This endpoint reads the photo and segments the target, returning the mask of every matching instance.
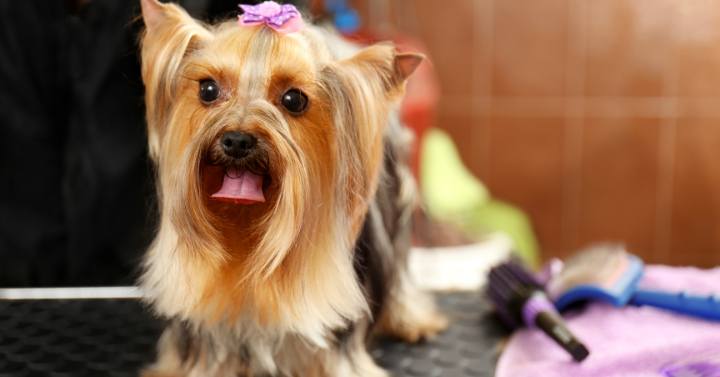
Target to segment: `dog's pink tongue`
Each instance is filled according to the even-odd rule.
[[[265,201],[262,187],[263,183],[263,178],[246,170],[234,168],[229,168],[224,176],[222,186],[217,192],[211,195],[211,198],[224,201],[227,201],[239,204],[251,204]]]

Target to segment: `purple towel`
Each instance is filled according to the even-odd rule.
[[[569,328],[587,345],[592,354],[582,363],[573,363],[569,355],[538,330],[525,329],[515,332],[499,360],[496,377],[650,377],[720,377],[720,322],[707,321],[648,307],[632,307],[618,308],[602,303],[593,303],[581,311],[571,313],[566,317]],[[662,266],[650,266],[645,269],[645,274],[641,283],[642,287],[701,294],[720,293],[720,268],[705,270],[690,268],[674,268]]]

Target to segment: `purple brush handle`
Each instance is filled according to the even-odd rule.
[[[554,306],[546,296],[538,291],[533,294],[526,302],[522,309],[522,315],[524,323],[530,328],[536,327],[535,321],[537,316],[542,312],[547,312],[557,314],[557,312]]]

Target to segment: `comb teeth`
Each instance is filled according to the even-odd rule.
[[[541,286],[529,271],[517,261],[509,261],[492,268],[489,274],[488,283],[487,294],[500,317],[505,323],[511,327],[519,327],[521,324],[519,319],[520,315],[520,306],[516,303],[523,298],[529,290],[542,289]]]

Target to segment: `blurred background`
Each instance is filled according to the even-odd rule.
[[[446,1],[412,0],[356,0],[355,4],[368,28],[385,33],[401,33],[417,37],[427,48],[441,88],[435,125],[450,133],[467,168],[486,185],[493,196],[521,208],[528,214],[543,257],[566,256],[586,244],[602,240],[621,241],[648,262],[681,265],[715,266],[720,264],[720,88],[720,0],[450,0]]]
[[[405,48],[427,52],[430,60],[411,81],[402,113],[403,120],[418,132],[418,148],[413,161],[430,216],[460,229],[466,238],[479,239],[489,232],[507,232],[521,254],[532,263],[567,255],[590,242],[620,241],[649,263],[710,267],[720,265],[720,169],[715,161],[720,153],[720,0],[350,0],[295,1],[308,8],[317,20],[334,23],[352,40],[364,42],[392,39]],[[140,256],[151,239],[156,220],[151,167],[146,157],[143,97],[137,52],[139,1],[87,0],[46,1],[0,2],[0,174],[0,286],[115,284],[132,284]],[[179,2],[202,20],[235,17],[237,1],[188,0]],[[440,224],[420,221],[435,230]]]

